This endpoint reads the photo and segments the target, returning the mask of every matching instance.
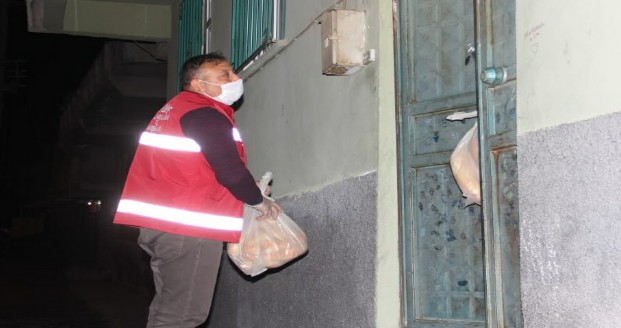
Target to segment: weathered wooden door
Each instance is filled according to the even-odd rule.
[[[517,205],[517,176],[515,138],[515,0],[400,0],[399,5],[399,57],[401,125],[401,166],[402,188],[404,304],[405,323],[409,327],[437,328],[480,327],[521,327],[519,280],[519,233]],[[482,189],[482,206],[472,205],[465,207],[462,194],[454,179],[449,163],[450,155],[461,138],[478,120],[450,121],[446,117],[456,111],[479,111]]]
[[[523,326],[521,309],[519,267],[519,227],[518,204],[518,181],[516,135],[516,69],[515,0],[477,0],[476,6],[477,12],[476,16],[478,91],[482,185],[484,231],[487,310],[487,327],[503,327],[510,328]]]

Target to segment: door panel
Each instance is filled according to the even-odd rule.
[[[464,199],[453,177],[449,162],[452,151],[466,132],[471,128],[475,120],[451,122],[445,118],[454,112],[476,110],[476,79],[474,59],[466,66],[466,44],[474,45],[474,13],[472,0],[419,0],[403,2],[401,11],[402,33],[407,36],[402,39],[403,76],[402,83],[402,107],[404,111],[402,135],[404,149],[405,191],[405,236],[406,243],[405,284],[410,292],[406,294],[407,324],[416,327],[483,327],[485,322],[485,282],[484,278],[481,212],[478,206],[464,207]]]
[[[484,321],[485,315],[484,297],[485,285],[483,276],[482,263],[480,207],[469,207],[464,209],[460,191],[454,181],[450,166],[446,165],[423,167],[416,170],[415,175],[416,186],[412,191],[415,195],[416,199],[414,216],[420,218],[417,222],[415,229],[417,236],[416,255],[418,267],[415,273],[417,277],[415,287],[418,291],[420,317],[425,320],[446,319]]]
[[[455,111],[438,111],[433,113],[418,115],[411,115],[411,121],[412,140],[411,144],[415,147],[411,151],[417,155],[422,155],[443,152],[451,152],[456,146],[465,133],[472,127],[472,122],[453,122],[446,120],[446,117]],[[466,111],[476,110],[476,106],[475,105],[460,109]]]
[[[507,76],[506,80],[495,84],[486,84],[479,80],[478,84],[481,168],[484,228],[486,286],[487,327],[517,328],[523,326],[522,319],[520,292],[519,246],[518,179],[516,137],[516,85],[517,81],[515,55],[515,0],[477,0],[477,54],[478,52],[477,68],[479,72],[488,67],[501,68],[505,70]]]
[[[490,28],[486,35],[482,35],[480,40],[485,42],[485,47],[488,47],[492,55],[490,60],[497,65],[504,65],[509,69],[510,73],[509,79],[515,78],[516,55],[515,44],[516,44],[515,25],[515,0],[488,0],[486,1],[478,0],[480,6],[486,6],[491,13],[491,17],[482,17],[488,22]]]
[[[493,154],[495,163],[494,167],[497,178],[497,186],[494,192],[498,197],[497,204],[498,230],[498,236],[501,247],[500,262],[500,269],[502,284],[501,288],[502,292],[504,320],[504,327],[522,327],[522,321],[519,281],[519,225],[518,210],[517,149],[514,145],[506,148],[495,150]]]
[[[411,40],[410,59],[414,74],[410,96],[411,100],[418,103],[476,91],[476,84],[472,77],[474,72],[474,65],[464,66],[464,48],[465,44],[474,42],[473,8],[472,1],[456,0],[419,0],[417,1],[409,1],[407,15],[409,19]],[[413,112],[418,112],[416,105]]]
[[[488,93],[491,98],[490,100],[494,105],[489,108],[489,117],[491,118],[491,122],[489,122],[489,132],[488,136],[496,136],[508,132],[512,135],[515,135],[516,123],[516,84],[514,80],[488,90]]]

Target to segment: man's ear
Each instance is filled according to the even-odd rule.
[[[192,79],[190,82],[190,89],[193,91],[201,91],[201,82],[197,79]]]

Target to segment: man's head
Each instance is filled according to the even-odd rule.
[[[236,75],[231,66],[224,56],[218,53],[209,53],[192,57],[186,60],[182,68],[182,84],[184,90],[196,92],[230,105],[238,99],[243,92],[243,87],[242,80]]]

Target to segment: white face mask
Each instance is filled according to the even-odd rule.
[[[221,94],[215,97],[209,96],[206,92],[204,95],[221,102],[227,105],[230,105],[237,101],[242,95],[244,91],[243,86],[243,79],[238,79],[238,80],[231,82],[223,84],[219,84],[208,82],[209,81],[199,80],[200,81],[209,84],[216,85],[220,86],[222,91]]]

